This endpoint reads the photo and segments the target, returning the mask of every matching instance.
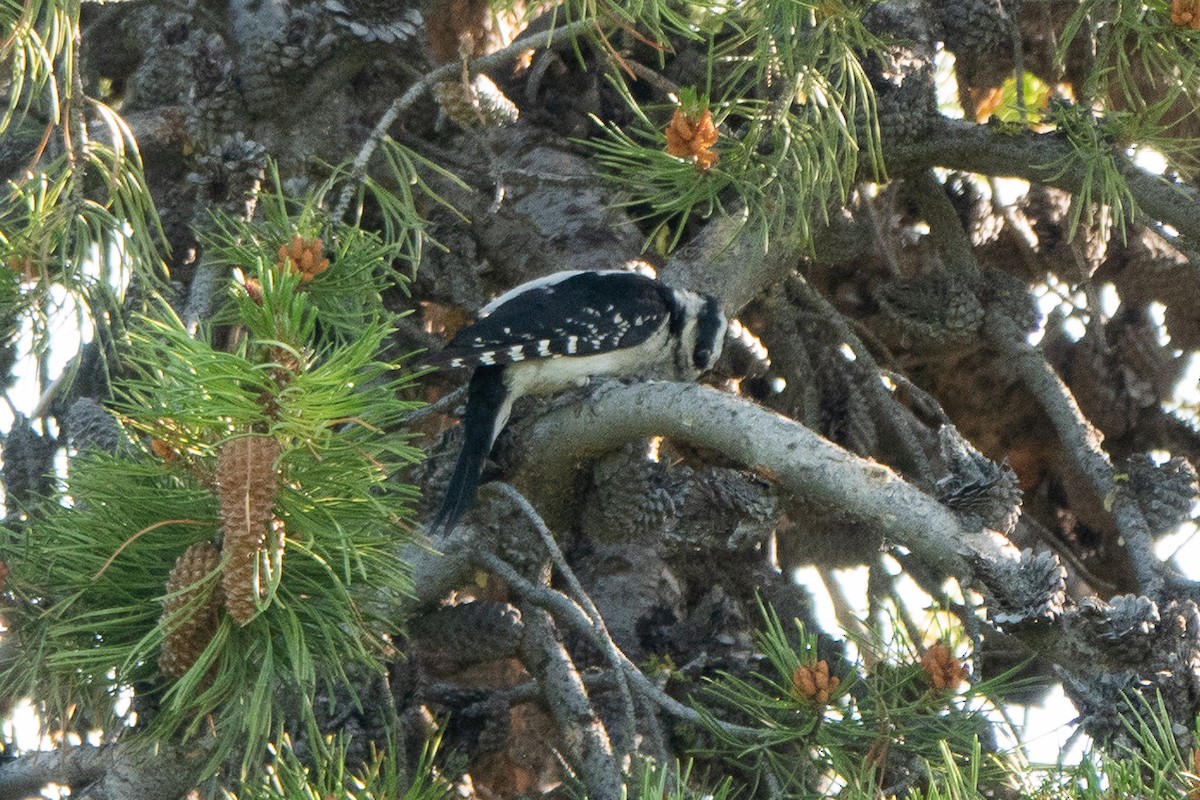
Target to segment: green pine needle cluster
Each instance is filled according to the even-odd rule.
[[[681,109],[694,104],[698,95],[710,109],[720,135],[713,150],[719,158],[708,170],[667,152],[665,131],[675,107],[643,104],[634,99],[623,76],[615,69],[610,77],[632,111],[636,123],[628,130],[603,122],[603,136],[591,142],[608,178],[630,197],[624,204],[654,224],[651,234],[667,251],[679,244],[689,219],[719,213],[740,216],[755,234],[765,238],[774,223],[787,218],[806,239],[810,220],[823,218],[831,204],[844,202],[859,176],[860,161],[877,177],[884,173],[874,94],[860,60],[884,45],[862,25],[867,2],[768,2],[695,7],[686,28],[690,36],[707,40],[708,78],[704,87],[682,87],[677,99]]]
[[[407,537],[407,518],[416,489],[394,481],[395,472],[420,456],[396,431],[412,405],[397,398],[412,377],[377,358],[392,328],[379,294],[398,279],[379,240],[356,229],[317,225],[310,206],[293,215],[282,205],[260,227],[227,225],[214,235],[214,249],[242,262],[220,324],[192,336],[167,308],[130,328],[136,360],[125,366],[134,374],[117,386],[123,425],[136,444],[118,455],[88,454],[74,458],[62,499],[36,513],[23,531],[9,534],[0,554],[9,568],[7,620],[22,645],[22,659],[0,666],[0,692],[33,698],[48,728],[119,730],[119,723],[138,725],[149,742],[182,737],[211,752],[213,768],[237,754],[247,775],[261,767],[268,742],[278,742],[285,726],[316,736],[313,703],[349,688],[346,666],[380,671],[394,622],[380,615],[410,585],[397,551]],[[226,442],[252,434],[275,441],[278,453],[271,527],[284,533],[275,571],[258,574],[257,614],[240,626],[223,610],[195,662],[177,681],[158,671],[164,642],[221,584],[213,573],[185,589],[192,598],[179,619],[163,619],[169,572],[190,544],[221,544],[222,517],[217,456]],[[278,239],[320,233],[329,238],[308,240],[312,252],[330,261],[327,269],[310,280],[279,254]],[[136,714],[119,717],[115,700],[132,689]]]
[[[712,681],[700,711],[712,743],[705,752],[727,761],[737,772],[776,783],[787,797],[823,797],[831,786],[845,787],[846,797],[875,797],[880,788],[891,786],[901,794],[911,786],[951,787],[966,773],[973,783],[994,786],[1011,783],[1022,766],[1014,755],[1001,752],[995,747],[989,697],[1008,677],[970,685],[962,695],[955,689],[937,687],[913,649],[872,658],[870,665],[830,665],[829,674],[839,679],[825,701],[806,694],[800,672],[818,665],[817,641],[798,621],[790,631],[771,610],[764,610],[764,628],[756,641],[764,659],[763,670],[749,679],[727,674]],[[734,720],[755,731],[729,730],[717,720]]]
[[[1125,225],[1137,211],[1118,163],[1135,148],[1149,147],[1163,156],[1172,170],[1194,176],[1200,167],[1195,139],[1180,136],[1172,129],[1176,122],[1194,115],[1200,100],[1200,32],[1171,22],[1171,0],[1082,0],[1064,28],[1057,54],[1058,63],[1065,64],[1069,48],[1081,45],[1094,54],[1094,63],[1083,86],[1075,86],[1080,105],[1057,107],[1051,117],[1075,149],[1085,177],[1072,211],[1072,228],[1081,221],[1098,225],[1105,234],[1110,228],[1124,234]]]
[[[20,290],[15,297],[0,296],[0,314],[29,328],[39,359],[48,348],[49,332],[68,314],[84,308],[98,322],[121,307],[112,290],[136,281],[150,293],[163,284],[165,238],[132,131],[114,110],[86,93],[75,45],[80,32],[80,3],[76,0],[35,0],[0,3],[0,84],[4,85],[0,130],[9,156],[28,166],[0,188],[0,271],[20,277]],[[11,364],[0,354],[0,385],[7,385]],[[111,343],[106,326],[97,324],[97,335],[106,346]]]
[[[391,751],[380,752],[358,773],[348,774],[345,767],[346,743],[342,738],[328,738],[322,742],[316,757],[303,761],[295,754],[289,738],[285,737],[278,745],[272,747],[273,760],[261,781],[244,783],[238,795],[228,791],[223,792],[224,800],[447,800],[452,794],[452,786],[438,774],[434,764],[439,742],[436,738],[426,743],[419,761],[408,780],[404,780]]]
[[[936,687],[911,642],[859,642],[860,652],[873,654],[856,663],[843,663],[830,671],[842,678],[825,703],[803,695],[795,671],[818,661],[817,640],[799,622],[785,627],[771,609],[763,608],[764,626],[756,641],[763,660],[761,672],[747,679],[724,674],[711,682],[697,704],[704,730],[691,751],[696,761],[686,764],[638,763],[627,780],[627,797],[643,800],[712,800],[759,795],[804,799],[875,800],[899,796],[913,800],[978,800],[999,796],[1052,800],[1111,800],[1115,798],[1191,798],[1200,790],[1200,749],[1182,752],[1163,700],[1129,695],[1123,715],[1124,737],[1105,749],[1093,747],[1075,764],[1030,764],[1021,753],[998,743],[998,734],[1015,743],[1018,738],[988,698],[1002,696],[1018,686],[1008,674],[950,689]],[[731,730],[725,723],[732,721],[743,727]],[[1200,741],[1200,719],[1193,740]]]

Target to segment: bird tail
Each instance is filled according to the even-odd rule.
[[[503,379],[503,365],[477,367],[468,386],[466,414],[463,420],[463,444],[442,504],[431,526],[432,531],[449,531],[471,507],[475,499],[483,467],[498,434],[507,420],[511,407],[512,399]]]

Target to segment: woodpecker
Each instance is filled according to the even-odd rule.
[[[563,271],[519,285],[482,308],[476,322],[458,332],[434,361],[443,368],[474,370],[468,386],[462,448],[442,504],[432,524],[432,530],[450,530],[474,502],[482,468],[517,399],[527,394],[544,394],[586,384],[589,378],[652,374],[678,380],[692,380],[713,366],[721,354],[728,320],[714,297],[672,287],[634,271]]]

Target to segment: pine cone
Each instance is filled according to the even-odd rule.
[[[459,80],[441,82],[434,87],[433,94],[439,106],[448,118],[463,128],[488,128],[501,127],[515,122],[519,116],[519,110],[487,75],[480,74],[475,76],[468,88]]]
[[[219,567],[221,555],[211,542],[201,542],[190,546],[177,560],[168,577],[163,611],[159,624],[166,630],[159,660],[159,669],[166,675],[177,679],[183,676],[196,662],[216,632],[221,595],[220,588],[212,580],[205,580]]]
[[[35,433],[29,420],[21,415],[17,415],[8,434],[0,443],[0,452],[3,456],[3,465],[0,469],[0,481],[3,485],[8,516],[13,519],[21,508],[34,503],[50,494],[53,488],[53,459],[56,447],[53,439]]]
[[[939,500],[958,513],[966,526],[974,528],[986,527],[1008,536],[1014,531],[1020,516],[1022,498],[1016,473],[1005,463],[997,465],[980,453],[951,426],[946,424],[939,431],[940,450],[950,474],[937,483]]]
[[[274,502],[278,485],[277,461],[281,448],[275,439],[263,436],[243,436],[226,441],[222,446],[217,461],[217,477],[223,538],[222,551],[225,561],[222,582],[226,609],[239,625],[246,625],[257,613],[257,603],[264,595],[260,577],[270,555],[265,548],[274,513]],[[283,543],[276,540],[271,542],[271,548],[277,555]]]
[[[70,407],[66,416],[66,429],[70,443],[76,451],[81,452],[92,449],[111,454],[116,453],[123,440],[122,431],[115,418],[102,405],[92,398],[80,397]]]
[[[1004,13],[998,0],[954,0],[937,4],[940,11],[946,49],[956,53],[988,51],[1001,45],[1005,40],[1006,29]]]
[[[1113,597],[1106,601],[1091,597],[1081,599],[1079,607],[1067,622],[1067,627],[1073,634],[1083,636],[1096,655],[1117,664],[1139,663],[1150,649],[1161,618],[1157,604],[1148,597],[1129,594]]]
[[[1062,613],[1065,600],[1065,571],[1054,552],[1035,553],[1026,548],[1017,562],[998,560],[980,560],[976,566],[985,592],[988,597],[989,615],[997,625],[1015,624],[1042,619],[1053,619]]]
[[[244,213],[247,199],[253,196],[265,175],[266,161],[266,148],[261,144],[239,132],[223,137],[221,141],[196,159],[198,171],[188,175],[188,181],[197,186],[200,201],[207,204],[220,203],[226,204],[232,211]]]
[[[323,6],[332,16],[336,23],[357,38],[365,42],[381,42],[387,44],[396,44],[416,37],[422,24],[421,13],[415,8],[399,8],[400,4],[387,0],[323,0]]]
[[[595,490],[592,508],[584,518],[584,524],[589,536],[601,541],[623,541],[658,537],[679,510],[668,486],[669,480],[665,464],[646,458],[644,443],[636,443],[596,463],[592,474]]]
[[[914,278],[900,279],[881,287],[875,294],[884,316],[892,322],[903,337],[925,346],[950,345],[968,340],[974,336],[982,324],[984,311],[974,287],[953,275],[931,274]]]
[[[1129,476],[1128,487],[1143,513],[1153,535],[1157,535],[1168,531],[1192,516],[1192,508],[1200,493],[1196,471],[1186,459],[1177,456],[1161,466],[1155,465],[1148,455],[1132,456],[1127,460],[1126,469]]]
[[[1041,319],[1041,314],[1034,299],[1024,281],[1004,271],[988,268],[984,273],[984,279],[980,294],[983,303],[990,310],[996,309],[1007,315],[1022,331],[1031,332],[1038,330]]]

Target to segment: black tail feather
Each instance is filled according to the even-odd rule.
[[[498,420],[499,414],[507,417],[508,389],[503,379],[503,365],[477,367],[468,386],[466,414],[463,420],[463,439],[462,448],[440,509],[432,523],[431,530],[450,530],[474,503],[484,463],[489,455],[495,438],[506,419]]]

